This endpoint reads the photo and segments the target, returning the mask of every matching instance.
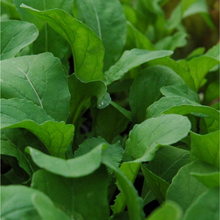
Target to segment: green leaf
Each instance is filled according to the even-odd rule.
[[[169,186],[169,185],[166,181],[155,174],[148,169],[144,166],[142,166],[142,170],[145,180],[145,182],[156,198],[160,204],[164,202],[165,200],[167,190]]]
[[[99,136],[103,137],[104,139],[110,143],[111,143],[114,137],[115,137],[125,130],[129,122],[128,118],[121,113],[121,111],[120,111],[112,105],[109,105],[109,106],[103,109],[98,110],[98,108],[95,112],[95,116],[93,120],[93,128],[92,132],[94,132],[94,136],[98,137]]]
[[[22,21],[10,20],[12,21],[2,21],[1,24],[1,44],[0,59],[2,60],[12,58],[22,49],[32,43],[38,36],[38,31],[35,25]]]
[[[75,215],[80,217],[75,219],[107,220],[108,219],[109,213],[107,196],[108,184],[108,175],[106,170],[103,166],[96,171],[86,176],[78,178],[65,178],[61,176],[56,175],[43,170],[39,170],[34,174],[32,183],[32,187],[41,191],[47,195],[57,206],[67,213],[72,217],[71,220]]]
[[[148,220],[181,220],[182,218],[182,211],[181,207],[177,204],[171,201],[166,201],[164,204],[152,212],[148,218],[145,219]]]
[[[182,85],[177,85],[169,86],[165,86],[160,89],[161,93],[167,97],[183,97],[190,100],[195,102],[200,103],[199,97],[197,93],[192,90],[184,84]]]
[[[90,107],[91,98],[96,96],[97,100],[97,107],[100,108],[104,108],[109,105],[110,101],[110,98],[108,94],[107,91],[106,85],[101,81],[92,82],[86,83],[81,82],[73,73],[68,79],[69,84],[69,88],[71,96],[70,105],[70,113],[71,117],[68,121],[75,123],[80,117],[84,112],[86,109]],[[105,99],[106,97],[107,95],[109,98]]]
[[[120,191],[123,193],[125,201],[126,202],[129,214],[129,218],[132,219],[138,220],[142,220],[144,219],[143,206],[143,201],[138,195],[138,193],[131,182],[130,181],[120,169],[115,166],[113,162],[107,155],[103,156],[102,161],[106,166],[113,170],[117,180],[119,187]]]
[[[149,161],[153,159],[157,150],[163,145],[167,145],[175,143],[185,137],[188,133],[191,127],[189,120],[185,117],[177,115],[161,115],[163,116],[146,120],[140,124],[134,126],[133,130],[129,133],[129,138],[126,143],[125,153],[131,155],[133,159],[137,162]]]
[[[100,167],[101,163],[102,155],[102,150],[103,146],[106,146],[104,144],[100,144],[95,148],[88,152],[88,153],[76,158],[67,160],[50,156],[30,147],[28,147],[26,151],[30,154],[35,164],[44,169],[52,173],[65,177],[81,177],[89,174],[93,172]]]
[[[44,144],[52,155],[65,158],[65,153],[67,149],[72,140],[74,132],[74,125],[67,125],[63,122],[56,122],[51,119],[44,111],[44,110],[33,103],[25,100],[13,99],[7,99],[9,100],[1,99],[1,117],[2,121],[1,126],[2,129],[11,128],[24,128],[30,131],[38,137]]]
[[[166,36],[168,37],[163,38],[155,44],[155,47],[159,50],[173,50],[173,51],[177,48],[179,48],[185,46],[187,43],[186,39],[187,35],[185,32],[182,32],[180,31],[171,36]]]
[[[131,112],[125,109],[116,103],[112,101],[111,102],[110,104],[113,106],[120,112],[128,119],[129,119],[130,122],[132,120],[131,116]]]
[[[135,79],[130,89],[129,98],[130,107],[131,107],[133,121],[136,123],[140,123],[145,120],[146,114],[146,110],[150,105],[156,101],[162,96],[160,90],[162,86],[178,84],[182,84],[184,83],[182,79],[171,69],[164,66],[152,66],[141,71]]]
[[[101,41],[95,33],[85,25],[73,17],[69,14],[61,10],[57,9],[46,11],[39,11],[33,8],[23,5],[21,6],[26,9],[38,18],[43,20],[43,21],[48,23],[52,28],[65,38],[69,43],[71,47],[74,59],[74,67],[76,76],[83,81],[87,82],[99,80],[102,80],[103,78],[102,70],[103,66],[104,48]]]
[[[23,0],[13,0],[20,15],[22,19],[23,20],[27,21],[36,25],[39,31],[39,36],[37,40],[33,43],[33,51],[36,55],[37,54],[44,52],[51,52],[57,57],[61,59],[63,59],[69,51],[69,46],[65,39],[54,31],[44,20],[40,20],[35,17],[26,10],[24,8],[20,7],[22,3],[39,10],[48,10],[58,8],[63,10],[69,13],[71,13],[72,10],[73,0],[67,0],[63,1],[55,0],[45,0],[41,1]]]
[[[114,81],[121,79],[129,70],[142,64],[155,59],[163,57],[170,56],[172,53],[172,51],[150,51],[138,49],[133,49],[129,51],[125,51],[117,63],[114,65],[107,71],[104,74],[106,84],[110,84]]]
[[[177,203],[182,207],[185,212],[189,206],[195,202],[197,198],[201,193],[205,192],[207,188],[189,173],[193,172],[206,173],[211,172],[215,172],[216,168],[205,163],[203,163],[199,161],[195,161],[181,168],[175,177],[174,177],[170,186],[168,189],[166,198],[167,200],[171,200]]]
[[[208,116],[218,121],[220,113],[215,109],[211,107],[207,106],[204,106],[190,100],[183,97],[163,97],[158,101],[149,106],[147,110],[147,117],[149,118],[153,117],[157,117],[162,114],[176,114],[185,115],[191,113],[195,114],[200,117],[206,117]]]
[[[20,186],[13,185],[9,186],[1,186],[1,219],[4,220],[9,220],[7,219],[14,220],[20,219],[25,220],[31,220],[29,219],[39,220],[41,219],[34,207],[32,203],[32,196],[39,192],[42,196],[42,194],[38,191],[25,186]]]
[[[152,66],[157,65],[162,65],[166,66],[170,68],[175,72],[182,78],[189,88],[195,90],[195,86],[194,81],[188,70],[187,70],[181,66],[178,62],[168,57],[163,57],[165,58],[161,58],[153,60],[149,62],[148,61],[148,65]]]
[[[3,134],[1,134],[1,155],[5,155],[10,156],[16,158],[20,167],[21,167],[30,177],[32,173],[32,169],[30,165],[30,164],[24,154]],[[3,160],[3,157],[2,158]]]
[[[108,70],[117,60],[121,54],[126,40],[127,28],[126,21],[121,4],[118,0],[105,1],[99,0],[94,0],[90,1],[84,0],[76,0],[77,9],[77,13],[78,19],[85,23],[89,27],[95,32],[102,41],[105,48],[104,67],[104,71]]]
[[[203,184],[207,187],[209,188],[213,188],[218,187],[220,186],[220,172],[204,173],[198,173],[192,172],[191,175],[193,176]]]
[[[69,108],[70,94],[69,94],[67,77],[66,77],[61,63],[59,59],[54,57],[51,53],[46,53],[38,55],[24,56],[1,61],[1,86],[2,92],[0,97],[8,99],[15,98],[24,99],[32,101],[46,111],[48,115],[49,115],[58,121],[65,121],[69,114]]]
[[[148,169],[156,175],[165,180],[166,182],[171,183],[172,179],[176,174],[181,167],[189,163],[190,162],[189,153],[188,151],[176,147],[168,146],[164,146],[158,150],[155,156],[155,158],[146,165],[145,165],[147,169]],[[147,185],[145,179],[144,184],[142,190],[142,198],[144,199],[144,203],[145,205],[149,203],[154,197],[151,190]]]
[[[103,154],[104,154],[110,157],[116,166],[118,167],[122,159],[122,153],[123,149],[118,142],[114,144],[109,144],[105,139],[101,137],[95,138],[93,136],[93,138],[85,140],[79,147],[75,152],[74,150],[74,157],[78,157],[83,155],[87,153],[91,150],[93,149],[100,144],[106,143],[104,144],[108,147],[103,150]]]
[[[199,196],[195,202],[191,205],[185,214],[183,219],[186,220],[194,220],[196,215],[197,220],[198,219],[203,220],[218,220],[219,218],[219,188],[213,188],[215,189],[210,189],[205,192]]]
[[[57,220],[63,219],[61,220],[71,220],[71,218],[62,211],[56,207],[53,203],[48,197],[37,194],[33,194],[32,197],[32,202],[34,206],[42,220],[46,220],[50,219]]]
[[[214,166],[218,169],[219,167],[219,160],[220,156],[219,147],[219,136],[220,132],[218,131],[208,134],[204,135],[201,135],[191,132],[191,160],[195,160],[198,159]]]

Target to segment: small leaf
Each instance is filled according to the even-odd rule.
[[[185,214],[183,219],[186,220],[193,220],[195,219],[195,215],[199,220],[204,220],[208,219],[217,220],[219,219],[219,188],[213,188],[215,189],[210,189],[205,192],[199,196],[195,202],[190,206]]]
[[[44,169],[52,173],[66,177],[81,177],[89,174],[93,172],[100,167],[101,163],[102,153],[103,144],[100,144],[95,148],[88,152],[88,153],[76,158],[67,160],[50,156],[30,147],[29,146],[26,150],[31,156],[35,164]]]
[[[174,177],[170,186],[168,189],[166,198],[167,200],[171,200],[177,203],[182,207],[185,212],[189,206],[193,204],[201,193],[205,192],[207,188],[189,173],[193,172],[206,173],[210,172],[211,173],[217,171],[215,170],[217,169],[212,166],[205,163],[203,163],[199,161],[195,161],[181,168],[175,177]]]
[[[93,30],[102,41],[105,48],[104,67],[104,71],[109,69],[109,67],[113,65],[117,60],[121,54],[122,51],[125,44],[126,39],[127,29],[126,20],[124,15],[122,6],[118,0],[105,1],[99,0],[94,0],[90,1],[84,0],[76,0],[77,9],[77,13],[78,19],[85,23],[89,27]]]
[[[160,90],[162,86],[178,84],[182,84],[184,83],[182,79],[171,69],[163,66],[154,66],[142,70],[135,79],[130,89],[129,97],[129,101],[131,108],[133,121],[137,123],[140,123],[145,120],[147,107],[148,107],[156,101],[162,96]]]
[[[33,14],[33,15],[47,23],[56,31],[66,39],[69,43],[71,47],[74,59],[74,65],[75,73],[82,81],[87,82],[99,80],[103,79],[102,69],[103,65],[104,49],[101,41],[95,33],[85,25],[73,17],[69,14],[59,9],[54,9],[46,11],[40,11],[22,4],[22,8],[24,8]]]
[[[106,84],[110,84],[114,81],[121,79],[129,70],[142,64],[155,59],[163,57],[170,56],[172,53],[172,51],[150,51],[138,49],[133,49],[129,51],[125,51],[119,60],[116,64],[112,66],[109,70],[104,73],[105,79]]]
[[[188,133],[191,127],[189,120],[185,117],[176,115],[162,115],[161,117],[149,119],[145,121],[138,125],[135,125],[133,129],[129,134],[129,138],[126,143],[126,147],[125,152],[133,157],[137,163],[138,162],[149,161],[153,159],[158,148],[163,145],[167,145],[175,143],[185,137]]]
[[[9,21],[5,21],[1,22],[1,45],[0,60],[2,60],[12,58],[22,49],[32,43],[38,36],[38,31],[35,25],[31,24],[27,22],[15,20],[11,20]]]
[[[204,135],[201,135],[191,132],[191,160],[195,160],[198,159],[214,166],[217,168],[219,168],[219,160],[220,156],[219,149],[219,136],[220,132],[218,131],[212,133]]]

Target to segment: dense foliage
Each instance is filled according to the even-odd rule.
[[[218,40],[218,1],[192,0],[172,1],[164,0],[37,0],[1,0],[1,149],[1,220],[12,220],[129,220],[218,220],[219,214],[219,61],[220,56]]]

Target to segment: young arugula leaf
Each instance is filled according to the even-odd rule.
[[[219,137],[220,131],[217,131],[212,133],[204,135],[200,135],[193,132],[192,131],[190,135],[191,137],[191,160],[196,160],[198,159],[214,166],[218,169],[219,167],[219,160],[220,156],[219,149]]]
[[[191,172],[190,174],[193,176],[203,184],[207,187],[209,188],[213,188],[218,187],[220,186],[220,172],[218,171],[219,172],[205,173],[199,173]]]
[[[12,98],[16,98],[25,100],[32,101],[41,108],[48,112],[46,113],[58,121],[66,121],[69,114],[69,106],[70,96],[68,88],[68,82],[61,64],[60,60],[56,58],[50,53],[42,53],[44,54],[37,55],[25,56],[1,61],[1,68],[2,72],[1,77],[1,87],[2,89],[1,98],[11,99]]]
[[[44,169],[52,173],[63,176],[64,177],[81,177],[90,174],[100,167],[102,158],[102,148],[105,147],[105,144],[99,144],[98,146],[87,153],[79,157],[67,160],[50,156],[43,153],[33,148],[29,147],[26,150],[31,156],[35,164]]]
[[[188,151],[176,147],[168,146],[164,146],[158,150],[155,156],[155,158],[146,165],[144,165],[144,166],[156,175],[163,179],[168,183],[171,183],[172,179],[176,174],[181,167],[189,163],[190,161],[190,156]],[[149,203],[154,197],[151,190],[147,185],[145,179],[144,184],[142,190],[142,198],[144,199],[144,203],[145,205]]]
[[[165,201],[166,195],[167,190],[169,186],[169,183],[168,183],[163,179],[156,175],[144,166],[142,166],[142,171],[145,179],[145,183],[146,183],[148,187],[152,192],[160,204],[161,204]]]
[[[198,197],[194,203],[189,207],[184,216],[183,220],[194,220],[196,215],[196,218],[203,220],[208,219],[218,220],[219,218],[219,188],[213,188],[215,189],[210,189],[206,191]]]
[[[39,10],[48,10],[58,8],[63,10],[69,13],[71,13],[72,9],[73,0],[64,0],[66,1],[52,0],[36,1],[28,0],[13,0],[18,12],[23,20],[30,22],[36,25],[39,31],[39,36],[37,40],[33,43],[33,50],[34,54],[36,54],[44,52],[50,52],[54,54],[54,56],[55,56],[61,59],[65,58],[66,55],[69,51],[69,46],[65,39],[61,36],[56,33],[46,22],[38,19],[31,14],[26,10],[24,8],[20,7],[22,3]]]
[[[165,86],[161,87],[160,92],[167,97],[183,97],[190,100],[195,102],[200,103],[199,97],[200,96],[186,85],[184,84],[180,85]]]
[[[71,220],[71,217],[66,214],[60,209],[58,209],[55,205],[48,197],[40,195],[41,194],[33,194],[32,197],[32,201],[33,205],[37,211],[42,220],[46,220],[50,219],[57,220],[63,219],[61,220]]]
[[[191,127],[189,120],[185,117],[177,115],[161,115],[160,117],[156,118],[149,119],[145,121],[138,125],[135,125],[133,129],[129,134],[129,138],[126,143],[125,153],[130,155],[136,162],[140,162],[151,161],[154,157],[157,150],[163,145],[167,145],[175,143],[185,137],[188,133]]]
[[[21,8],[24,8],[38,18],[49,24],[50,26],[67,40],[71,47],[74,59],[74,67],[76,76],[83,81],[86,82],[94,81],[103,79],[102,69],[103,67],[104,49],[103,45],[101,41],[95,33],[85,25],[73,17],[69,14],[59,9],[55,9],[46,11],[40,11],[33,8],[27,6],[23,4]]]
[[[179,170],[178,174],[174,177],[172,182],[169,188],[168,189],[166,198],[167,200],[171,200],[179,204],[185,212],[196,200],[198,196],[202,193],[206,191],[207,188],[189,173],[193,172],[206,173],[211,173],[217,171],[215,167],[199,161],[195,161],[191,163],[186,165]]]
[[[182,210],[180,206],[174,202],[170,201],[166,201],[162,206],[158,208],[150,214],[150,216],[144,220],[176,220],[181,220],[182,218]]]
[[[117,60],[121,54],[126,41],[127,29],[126,21],[121,4],[118,0],[105,1],[99,0],[94,0],[90,1],[84,0],[76,0],[77,12],[77,18],[83,22],[95,32],[102,41],[105,49],[104,66],[104,71],[108,70]]]
[[[150,51],[138,49],[133,49],[129,51],[125,51],[121,57],[118,62],[115,63],[109,70],[104,73],[105,81],[105,82],[107,85],[112,83],[112,82],[120,79],[131,69],[149,61],[159,58],[169,56],[172,54],[172,51]]]
[[[35,41],[38,36],[38,30],[35,25],[32,24],[27,22],[21,21],[12,20],[10,21],[2,21],[1,24],[1,43],[0,60],[2,60],[12,58],[17,54],[20,50],[29,45],[34,41]]]
[[[58,207],[64,211],[70,216],[75,219],[75,215],[77,219],[107,220],[109,215],[108,202],[107,198],[108,182],[108,175],[104,165],[94,172],[86,176],[78,178],[65,178],[61,176],[56,175],[46,171],[42,170],[37,171],[33,176],[32,187],[46,194],[56,205]]]
[[[129,101],[132,113],[132,118],[134,123],[140,123],[145,120],[146,114],[146,110],[150,105],[156,101],[161,97],[160,88],[163,86],[169,85],[182,84],[184,83],[182,79],[171,69],[164,66],[153,66],[142,70],[135,79],[130,89],[129,97]]]
[[[147,118],[156,117],[157,117],[162,114],[176,114],[185,115],[189,113],[192,113],[200,117],[206,117],[208,116],[218,121],[219,120],[220,112],[213,108],[208,106],[204,106],[190,100],[183,97],[164,97],[157,101],[147,108]]]

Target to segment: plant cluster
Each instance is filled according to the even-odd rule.
[[[1,220],[129,220],[218,220],[219,214],[219,77],[218,11],[218,1],[192,0],[171,1],[167,0],[37,0],[1,0],[1,140]]]

